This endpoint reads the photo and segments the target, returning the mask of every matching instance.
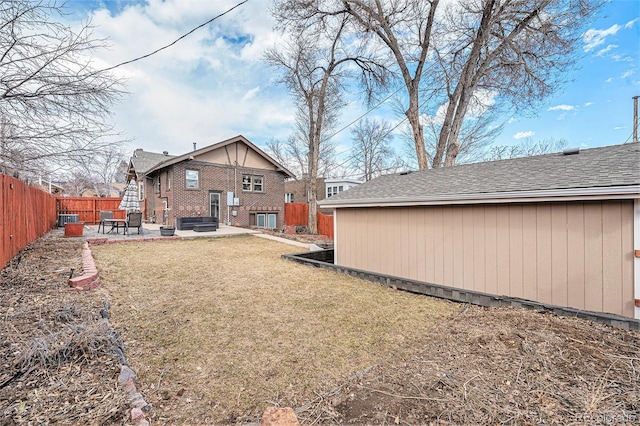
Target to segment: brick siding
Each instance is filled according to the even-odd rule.
[[[219,220],[224,223],[230,221],[232,225],[241,226],[250,226],[250,215],[257,213],[275,213],[277,217],[276,227],[280,230],[284,225],[284,174],[276,171],[220,165],[196,161],[185,161],[163,169],[161,175],[161,193],[157,194],[157,174],[154,175],[152,193],[153,201],[149,200],[148,208],[156,213],[157,221],[162,223],[163,206],[163,197],[169,201],[169,211],[168,224],[175,226],[179,217],[186,217],[209,216],[210,192],[220,192],[220,215]],[[244,174],[256,176],[263,176],[263,192],[246,191],[242,191],[242,178]],[[199,174],[199,189],[186,189],[186,170],[197,170]],[[238,206],[227,209],[227,192],[233,192],[240,202]],[[170,172],[171,188],[166,187],[166,172]],[[238,213],[235,217],[231,215],[232,208]]]

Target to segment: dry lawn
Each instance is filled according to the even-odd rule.
[[[80,293],[67,291],[69,270],[80,266],[80,241],[47,237],[34,242],[0,272],[0,425],[27,424],[127,424],[126,398],[116,381],[120,365],[113,349],[121,344],[114,327],[121,332],[130,365],[140,375],[136,383],[150,405],[150,424],[243,424],[255,422],[268,405],[292,406],[303,424],[373,424],[377,425],[470,424],[590,424],[640,424],[640,334],[585,321],[532,311],[465,306],[383,288],[375,284],[281,260],[279,255],[297,250],[289,246],[249,236],[224,239],[120,244],[92,248],[102,274],[102,289]],[[111,301],[111,321],[101,318],[106,299]]]
[[[255,421],[268,405],[300,407],[329,392],[350,377],[380,364],[407,357],[424,342],[424,333],[461,308],[455,304],[395,291],[339,274],[311,268],[281,259],[279,255],[297,250],[291,246],[250,236],[155,243],[134,243],[95,247],[93,251],[104,287],[110,292],[114,326],[123,332],[129,365],[137,372],[139,389],[151,405],[150,420],[165,423],[194,423],[207,424]]]

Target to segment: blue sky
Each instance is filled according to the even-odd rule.
[[[619,144],[630,140],[633,126],[633,96],[640,94],[640,0],[615,0],[608,3],[584,35],[585,47],[579,53],[582,57],[575,70],[567,76],[570,81],[559,91],[541,105],[534,118],[518,118],[506,126],[498,141],[502,144],[512,144],[525,135],[530,135],[535,140],[553,137],[566,139],[570,146],[591,147]]]
[[[191,150],[194,142],[200,147],[242,134],[261,147],[271,138],[284,139],[293,131],[294,120],[292,102],[286,90],[276,84],[275,72],[260,61],[264,51],[278,41],[264,0],[250,1],[170,48],[152,57],[117,69],[117,74],[126,79],[130,94],[114,107],[113,123],[133,141],[126,146],[128,154],[137,148],[158,152],[167,151],[173,154],[181,154]],[[581,58],[575,70],[566,76],[569,81],[563,88],[542,103],[531,117],[501,117],[507,123],[495,144],[514,145],[529,137],[535,140],[565,138],[570,146],[591,147],[617,144],[630,140],[632,131],[632,96],[640,94],[640,0],[611,0],[600,12],[583,36],[584,46],[578,53]],[[96,67],[110,66],[150,52],[174,40],[194,27],[234,6],[239,1],[175,0],[119,1],[96,1],[70,0],[69,20],[78,21],[89,18],[96,27],[95,34],[110,39],[111,48],[95,55]],[[343,112],[339,129],[359,117],[367,108],[355,98]],[[339,152],[349,150],[351,134],[346,129],[335,138]],[[386,118],[393,124],[402,120],[381,109],[371,114]]]

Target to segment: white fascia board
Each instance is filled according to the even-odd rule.
[[[640,250],[640,197],[634,200],[634,305],[634,315],[635,319],[640,319],[640,307],[638,303],[640,299],[640,257],[635,256],[635,253]]]
[[[565,189],[537,191],[521,191],[475,194],[456,194],[433,197],[398,198],[388,198],[353,200],[324,200],[318,203],[323,208],[379,207],[423,206],[436,205],[481,204],[493,204],[556,201],[582,201],[628,199],[635,199],[640,198],[640,184],[627,186]]]

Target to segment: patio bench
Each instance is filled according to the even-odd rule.
[[[217,230],[218,226],[218,218],[204,216],[200,216],[196,217],[187,217],[177,218],[177,230],[194,230],[194,226],[199,225],[214,225]]]

